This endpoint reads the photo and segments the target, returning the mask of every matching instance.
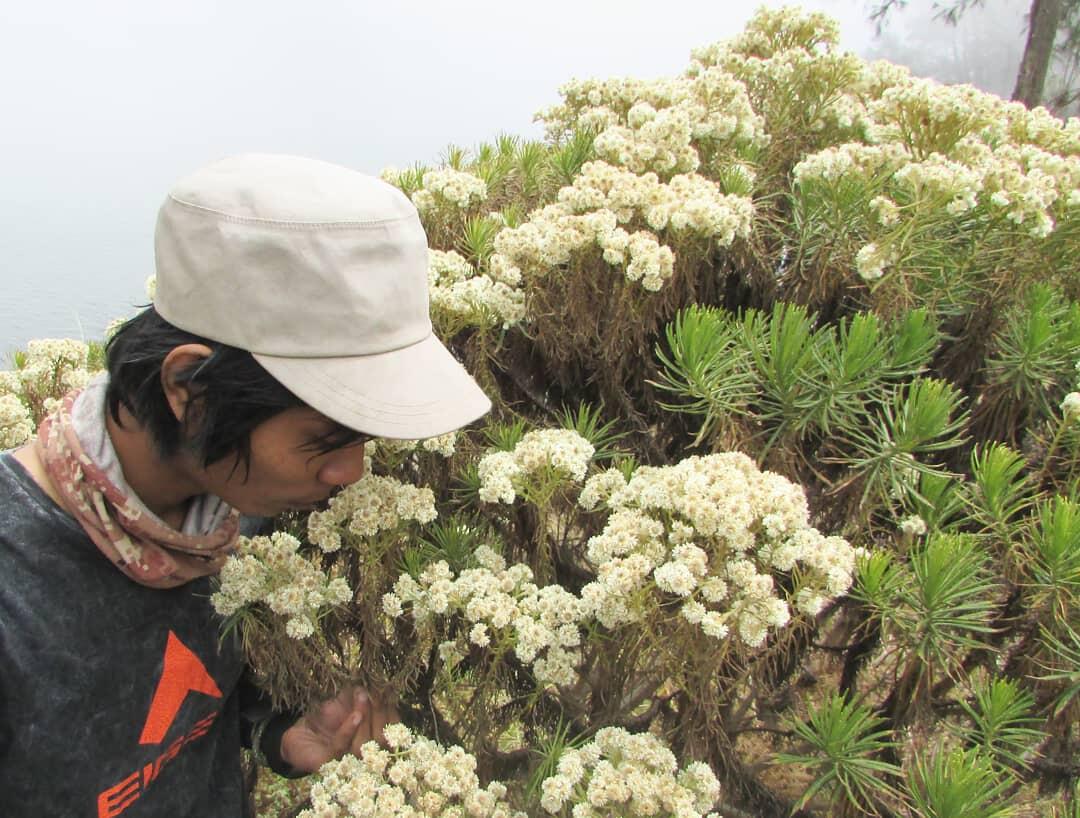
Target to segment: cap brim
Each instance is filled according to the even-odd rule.
[[[444,434],[466,425],[489,411],[491,402],[462,366],[432,333],[423,340],[401,349],[371,355],[329,358],[282,357],[253,353],[255,359],[275,378],[310,407],[349,428],[380,437],[403,439],[420,439]]]

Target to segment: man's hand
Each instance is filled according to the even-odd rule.
[[[399,718],[395,709],[372,699],[364,688],[350,687],[342,691],[334,698],[316,705],[283,734],[281,744],[281,758],[297,771],[309,773],[316,771],[322,764],[348,753],[359,755],[361,746],[371,740],[383,742],[383,728],[389,723],[397,722]]]

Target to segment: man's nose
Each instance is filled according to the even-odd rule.
[[[340,486],[352,484],[361,479],[364,473],[364,445],[345,447],[329,454],[327,461],[318,472],[318,479],[325,484],[331,486]]]

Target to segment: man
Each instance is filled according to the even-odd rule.
[[[414,208],[398,189],[338,166],[295,157],[250,155],[223,160],[194,173],[175,187],[160,210],[155,242],[157,289],[154,306],[124,325],[107,347],[107,376],[69,399],[41,424],[36,441],[0,458],[0,816],[237,818],[242,812],[239,748],[246,739],[281,773],[304,774],[376,737],[392,713],[353,688],[297,717],[248,707],[239,646],[220,637],[220,623],[209,606],[210,578],[220,570],[247,519],[314,507],[362,475],[367,437],[420,438],[447,433],[489,410],[488,399],[431,332],[427,298],[426,239]]]

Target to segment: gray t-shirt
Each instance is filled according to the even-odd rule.
[[[176,818],[236,818],[243,813],[237,687],[245,666],[236,640],[220,641],[220,621],[209,604],[210,579],[204,578],[172,590],[151,589],[134,583],[110,564],[75,521],[51,500],[8,452],[0,455],[0,815],[4,818],[101,818],[150,816]]]

